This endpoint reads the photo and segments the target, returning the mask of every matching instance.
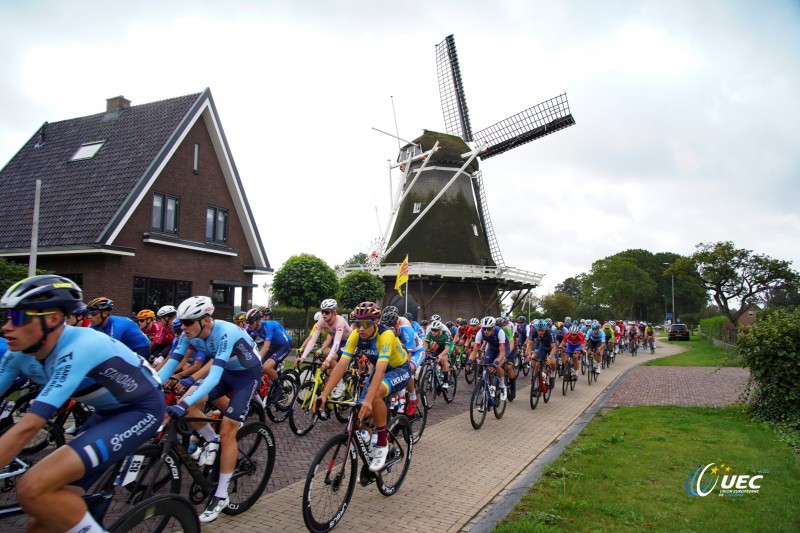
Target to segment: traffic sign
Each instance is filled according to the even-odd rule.
[[[671,319],[672,317],[672,313],[667,313],[666,317],[667,319]]]

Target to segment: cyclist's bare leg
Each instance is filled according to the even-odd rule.
[[[442,351],[438,356],[438,361],[441,365],[444,373],[446,374],[450,372],[449,358],[446,351]]]
[[[271,357],[263,363],[262,368],[263,372],[268,375],[270,380],[274,380],[278,379],[278,374],[276,370],[276,362]]]

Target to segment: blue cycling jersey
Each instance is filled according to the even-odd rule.
[[[596,330],[591,329],[586,335],[585,337],[587,341],[600,342],[605,342],[605,334],[602,329]]]
[[[104,326],[101,327],[92,325],[91,329],[102,332],[120,341],[134,351],[141,348],[147,348],[149,354],[150,342],[145,335],[139,328],[137,324],[127,317],[109,316]]]
[[[161,387],[155,373],[146,361],[115,339],[86,328],[65,326],[51,353],[42,362],[30,354],[8,351],[0,362],[0,396],[4,395],[17,376],[24,375],[43,387],[28,411],[46,420],[63,404],[71,398],[93,407],[98,411],[109,411],[132,405]]]
[[[249,334],[258,345],[264,342],[270,342],[270,347],[275,347],[282,346],[286,344],[291,344],[293,339],[279,322],[272,320],[262,320],[259,327],[253,330],[248,330]]]
[[[420,338],[414,332],[412,326],[407,325],[403,325],[398,328],[397,338],[399,338],[403,346],[412,358],[415,358],[420,352],[424,351],[424,347]]]
[[[262,372],[260,358],[253,341],[247,333],[232,323],[216,319],[209,335],[205,340],[198,337],[189,340],[183,333],[178,346],[170,356],[170,360],[163,366],[159,373],[162,379],[170,376],[191,345],[197,352],[202,352],[214,357],[214,361],[208,374],[199,387],[183,401],[192,405],[211,391],[219,381],[223,371],[241,372],[251,376],[255,379],[260,379]]]

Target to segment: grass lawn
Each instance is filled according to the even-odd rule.
[[[542,477],[495,531],[499,533],[558,531],[695,531],[699,532],[800,531],[800,458],[765,424],[751,421],[736,407],[720,409],[661,406],[657,407],[620,407],[597,416],[547,469]],[[760,492],[737,497],[721,497],[718,488],[706,497],[690,497],[685,490],[686,478],[695,467],[711,463],[732,468],[730,474],[763,474]]]
[[[715,345],[710,341],[695,334],[689,341],[667,341],[666,337],[658,338],[656,346],[666,344],[689,347],[688,351],[678,354],[653,360],[644,364],[648,366],[702,366],[717,367],[721,366],[734,367],[742,367],[741,359],[732,353],[727,355],[725,350]],[[656,348],[656,355],[659,349]]]

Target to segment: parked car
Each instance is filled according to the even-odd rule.
[[[684,324],[672,324],[668,331],[668,341],[677,340],[690,340],[690,332],[688,327]]]

